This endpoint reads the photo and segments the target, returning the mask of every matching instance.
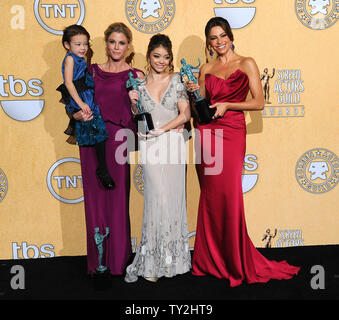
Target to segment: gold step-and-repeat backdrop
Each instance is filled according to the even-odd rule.
[[[198,58],[205,62],[204,48],[205,44],[204,29],[206,23],[212,16],[222,16],[228,19],[234,31],[235,49],[238,54],[255,58],[260,71],[266,101],[264,111],[246,112],[247,130],[247,148],[243,171],[243,188],[248,232],[256,247],[281,247],[338,244],[338,183],[339,167],[338,122],[339,92],[337,84],[338,72],[339,0],[181,0],[59,0],[1,0],[0,40],[1,46],[0,73],[0,119],[1,141],[0,176],[0,259],[35,258],[86,254],[86,234],[81,172],[78,147],[66,143],[63,131],[68,121],[55,89],[62,81],[61,64],[65,51],[61,43],[61,31],[65,26],[76,23],[81,24],[90,32],[94,53],[92,62],[103,63],[106,59],[104,47],[103,32],[110,23],[122,21],[132,29],[135,54],[134,66],[144,70],[147,44],[152,34],[159,32],[169,35],[173,43],[175,71],[180,71],[180,59],[185,58],[188,64],[197,65]],[[131,180],[130,216],[133,248],[139,243],[143,208],[142,169],[137,164],[131,164]],[[187,205],[191,248],[193,249],[199,197],[199,186],[193,160],[193,143],[191,138],[187,144],[189,155],[187,167]]]

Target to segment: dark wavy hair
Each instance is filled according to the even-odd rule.
[[[169,55],[170,55],[169,72],[173,72],[174,70],[173,60],[172,43],[170,39],[167,35],[163,34],[156,34],[150,39],[147,51],[146,57],[147,61],[149,61],[150,55],[153,50],[161,46],[167,50]],[[149,69],[149,65],[147,65],[145,70]]]
[[[83,35],[87,36],[88,40],[88,42],[90,42],[90,35],[86,29],[83,26],[75,24],[67,27],[63,30],[62,43],[64,48],[67,50],[64,43],[66,42],[70,43],[72,38],[73,37],[77,35]],[[93,51],[90,47],[90,43],[89,43],[89,47],[86,55],[87,57],[87,65],[89,66],[91,62],[91,59],[93,55]]]
[[[205,31],[206,45],[205,50],[206,58],[209,54],[209,35],[212,28],[218,26],[222,28],[225,32],[229,38],[232,42],[234,41],[234,37],[232,31],[232,30],[227,20],[221,17],[212,17],[207,23],[205,27]]]

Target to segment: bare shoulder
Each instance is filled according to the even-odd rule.
[[[206,72],[206,68],[208,68],[208,63],[205,63],[201,65],[200,69],[200,73],[202,74]]]
[[[251,57],[241,57],[240,60],[240,65],[242,69],[245,73],[250,72],[254,72],[254,71],[258,70],[258,68],[255,59]]]
[[[65,59],[65,64],[74,64],[74,60],[72,56],[73,55],[68,55]]]
[[[204,63],[200,68],[200,76],[204,76],[207,73],[209,73],[213,65],[213,62],[207,62],[209,63]]]

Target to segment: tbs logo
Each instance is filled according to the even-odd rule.
[[[35,245],[27,245],[27,242],[22,242],[20,247],[19,243],[13,242],[12,245],[12,251],[13,259],[22,259],[19,257],[19,253],[21,250],[22,258],[25,259],[31,259],[54,257],[55,255],[53,250],[51,250],[55,248],[50,244],[46,244],[42,245],[39,249],[39,247]]]
[[[2,75],[0,75],[0,94],[1,98],[12,98],[10,97],[20,98],[28,94],[32,97],[39,97],[43,95],[42,81],[39,79],[33,78],[27,81],[27,82],[20,78],[16,78],[12,75],[9,75],[7,79]],[[0,103],[3,110],[8,116],[15,120],[20,121],[29,121],[34,119],[42,112],[44,105],[44,100],[40,99],[7,99],[5,100],[1,100]]]
[[[256,12],[256,7],[248,6],[250,4],[254,3],[256,0],[214,0],[215,4],[225,5],[223,2],[227,3],[227,7],[215,7],[214,12],[216,17],[222,17],[226,19],[229,23],[232,29],[240,29],[250,24],[254,17]],[[238,6],[233,6],[235,4]],[[241,6],[237,5],[241,4]]]
[[[247,174],[242,174],[242,189],[244,194],[252,189],[253,189],[257,182],[258,178],[258,174],[256,173],[249,173],[251,174],[245,173]],[[257,159],[256,155],[252,154],[249,154],[245,156],[243,166],[244,170],[251,172],[256,170],[258,167]]]

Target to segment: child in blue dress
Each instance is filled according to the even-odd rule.
[[[62,70],[64,83],[56,89],[62,93],[62,100],[65,104],[67,113],[71,116],[75,113],[81,110],[85,113],[94,116],[91,120],[85,122],[71,119],[69,129],[64,132],[70,134],[72,123],[75,125],[75,134],[76,140],[79,146],[93,146],[95,149],[99,165],[96,171],[97,176],[106,189],[113,189],[115,184],[109,173],[106,162],[105,141],[108,136],[105,124],[100,113],[99,107],[94,100],[94,82],[88,70],[85,58],[89,50],[89,44],[90,36],[86,29],[79,25],[72,25],[64,29],[63,34],[62,43],[67,52],[62,64]]]

